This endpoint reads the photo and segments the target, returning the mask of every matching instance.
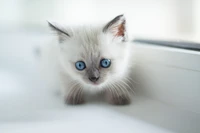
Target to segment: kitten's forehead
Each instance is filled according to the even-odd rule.
[[[80,27],[82,28],[78,28],[72,29],[73,33],[71,39],[67,40],[67,43],[69,43],[66,49],[67,49],[67,53],[70,53],[71,57],[70,57],[73,61],[84,60],[82,61],[95,62],[99,62],[100,58],[113,58],[113,56],[115,56],[119,54],[118,49],[114,43],[112,41],[112,37],[102,32],[102,28],[92,27]]]
[[[83,26],[82,26],[78,28],[75,27],[73,30],[73,34],[72,37],[82,42],[84,46],[85,45],[89,45],[94,44],[98,45],[99,36],[102,34],[101,28],[99,27]]]
[[[77,44],[81,53],[81,56],[84,58],[89,58],[91,59],[96,57],[96,58],[100,56],[100,47],[103,34],[101,30],[99,29],[101,28],[82,27],[78,29],[75,29],[74,32],[73,37],[74,41],[77,41]]]

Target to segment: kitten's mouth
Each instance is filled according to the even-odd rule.
[[[89,81],[88,84],[97,86],[98,85],[102,83],[98,81],[97,81]]]
[[[100,85],[102,82],[101,81],[97,81],[93,82],[94,81],[89,81],[89,84],[96,86]]]
[[[90,82],[94,85],[99,85],[101,83],[97,82]]]

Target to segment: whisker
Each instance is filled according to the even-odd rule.
[[[140,84],[140,83],[136,81],[129,77],[125,77],[124,79],[126,79],[130,82],[137,83],[135,84]]]
[[[115,84],[111,82],[110,85],[111,83],[112,89],[111,89],[114,93],[115,91],[115,94],[119,97],[120,96],[118,91],[116,90],[118,90]]]
[[[122,80],[118,81],[123,85],[127,86],[126,87],[127,92],[129,89],[134,95],[135,93],[134,91],[133,88],[129,87],[131,86],[129,85],[125,82]]]
[[[121,92],[124,92],[122,93],[126,95],[127,91],[128,90],[124,89],[123,85],[122,87],[121,84],[118,83],[120,82],[116,82],[116,85]]]
[[[114,98],[116,94],[118,97],[120,96],[117,88],[116,85],[111,83],[112,88],[111,89],[112,92],[114,92],[112,96]],[[113,100],[116,100],[117,99],[118,102],[120,102],[118,98],[117,98]]]
[[[77,81],[76,83],[75,80],[70,88],[70,92],[69,90],[68,97],[69,95],[71,99],[71,96],[73,98],[72,101],[73,99],[72,103],[75,104],[76,96],[75,96],[77,93],[78,89],[74,88],[78,85],[79,85]]]
[[[81,88],[79,89],[78,90],[77,95],[77,99],[78,101],[76,102],[80,102],[82,97],[82,88]]]

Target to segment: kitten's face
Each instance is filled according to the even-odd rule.
[[[74,29],[67,32],[68,36],[62,35],[60,39],[61,46],[60,59],[62,65],[64,69],[72,78],[72,79],[77,81],[84,86],[92,87],[97,88],[103,88],[108,82],[111,83],[121,78],[126,74],[127,66],[127,57],[128,59],[127,47],[125,41],[126,38],[125,27],[121,27],[126,23],[122,15],[120,18],[115,18],[116,23],[113,20],[104,27],[79,27]]]

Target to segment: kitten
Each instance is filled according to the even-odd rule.
[[[104,92],[105,96],[109,103],[113,104],[122,105],[130,103],[130,96],[131,88],[129,85],[130,80],[128,76],[129,56],[129,50],[128,46],[129,44],[127,39],[126,21],[124,15],[119,15],[105,25],[92,27],[93,26],[66,27],[60,25],[55,23],[47,22],[52,30],[56,31],[57,35],[57,41],[55,45],[57,46],[57,54],[56,59],[58,59],[60,84],[62,89],[62,93],[67,104],[80,104],[84,102],[84,93],[87,93],[87,91],[100,92]]]

